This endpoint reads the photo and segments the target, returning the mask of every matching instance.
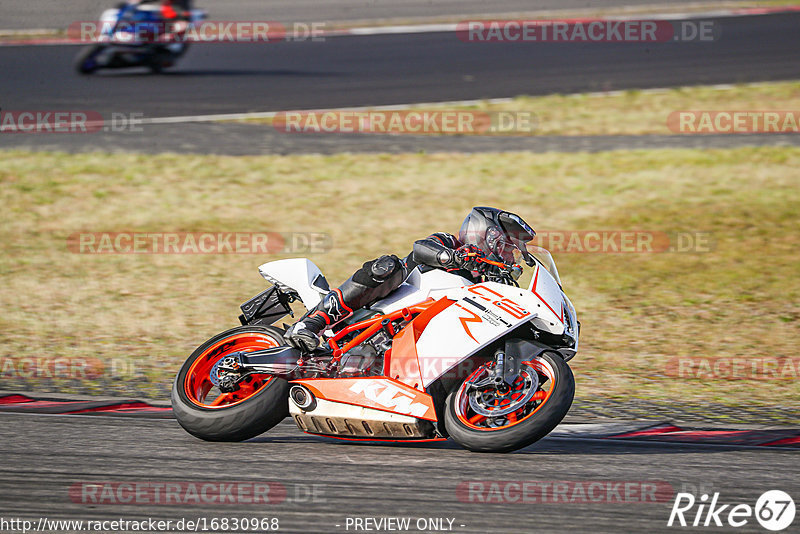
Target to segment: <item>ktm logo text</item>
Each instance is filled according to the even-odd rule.
[[[428,411],[428,407],[424,404],[416,402],[412,402],[414,398],[404,392],[399,388],[390,384],[377,381],[363,380],[357,380],[349,390],[357,394],[363,394],[369,400],[392,411],[417,417],[424,417]]]

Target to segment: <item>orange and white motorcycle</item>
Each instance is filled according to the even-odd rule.
[[[240,441],[259,435],[289,416],[303,432],[337,438],[373,441],[426,441],[450,438],[471,451],[502,452],[522,448],[544,437],[558,425],[569,410],[574,396],[574,378],[567,363],[578,349],[579,325],[573,305],[563,292],[555,264],[546,249],[534,249],[530,287],[523,289],[516,283],[522,271],[521,265],[499,263],[478,256],[483,281],[478,284],[443,270],[413,270],[397,291],[366,309],[358,310],[346,323],[324,333],[325,347],[306,354],[284,344],[284,330],[270,325],[292,312],[290,304],[298,299],[308,309],[313,309],[330,289],[318,266],[306,259],[289,259],[262,264],[258,270],[273,286],[242,305],[241,325],[215,336],[196,349],[180,369],[171,394],[176,419],[190,434],[210,441]]]

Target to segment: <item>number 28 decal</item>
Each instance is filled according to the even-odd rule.
[[[501,309],[518,319],[522,319],[532,314],[524,308],[513,301],[503,296],[503,295],[483,286],[473,286],[468,288],[468,290],[480,298],[491,303],[495,306]],[[494,297],[499,297],[499,299],[495,299]],[[492,295],[483,294],[488,293]]]

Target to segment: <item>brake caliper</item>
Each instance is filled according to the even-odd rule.
[[[210,371],[209,376],[211,382],[219,388],[224,393],[229,393],[239,389],[239,384],[246,374],[242,374],[241,353],[236,352],[226,356],[216,363]]]
[[[526,366],[520,370],[519,364],[499,349],[496,354],[496,360],[485,365],[486,373],[481,379],[468,383],[468,392],[469,404],[473,411],[488,418],[500,417],[519,410],[530,400],[537,389],[539,384],[538,375]]]

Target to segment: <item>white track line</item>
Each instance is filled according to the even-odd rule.
[[[141,124],[168,124],[198,122],[212,122],[254,119],[272,118],[281,113],[293,112],[304,113],[340,112],[345,111],[395,111],[406,110],[410,108],[428,108],[444,106],[465,106],[478,105],[482,103],[496,104],[511,103],[513,98],[496,98],[494,99],[470,100],[401,104],[377,106],[368,106],[333,108],[303,109],[257,112],[205,115],[162,117],[144,118],[137,122]]]
[[[399,111],[413,109],[464,107],[485,104],[495,105],[512,103],[515,98],[491,98],[483,99],[414,103],[377,106],[368,106],[333,108],[301,109],[273,111],[199,115],[156,117],[138,119],[137,123],[142,125],[155,124],[173,124],[230,121],[274,118],[277,114],[289,112],[312,113],[351,111]],[[619,96],[627,93],[632,90],[617,90],[604,92],[575,93],[563,95],[569,97],[587,97]],[[720,84],[705,86],[711,89],[722,90],[729,90],[740,87],[755,87],[764,86],[776,82],[756,82],[745,84]],[[655,94],[667,92],[676,89],[673,87],[639,89],[634,91],[645,94]]]

